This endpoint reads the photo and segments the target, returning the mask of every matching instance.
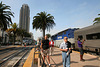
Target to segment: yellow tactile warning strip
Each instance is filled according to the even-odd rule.
[[[34,47],[30,52],[29,56],[28,57],[23,66],[24,67],[32,67],[33,60],[34,56]]]

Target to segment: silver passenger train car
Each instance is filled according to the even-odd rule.
[[[100,53],[100,23],[98,24],[92,25],[78,30],[74,31],[75,47],[75,49],[78,49],[77,40],[78,36],[81,40],[85,39],[85,41],[83,45],[84,50],[95,51]]]

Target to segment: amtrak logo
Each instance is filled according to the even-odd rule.
[[[59,36],[58,39],[62,39],[62,36]]]

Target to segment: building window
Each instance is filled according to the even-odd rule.
[[[83,38],[83,37],[84,36],[80,35],[77,37],[80,38],[81,41]]]
[[[100,39],[100,33],[92,33],[94,34],[90,34],[86,35],[86,39],[89,40],[93,40]]]

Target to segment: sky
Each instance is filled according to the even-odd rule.
[[[15,21],[18,25],[19,24],[19,20],[20,8],[21,8],[23,4],[28,4],[28,5],[30,9],[30,32],[32,32],[34,36],[35,41],[37,38],[42,36],[42,32],[39,30],[35,30],[34,28],[34,31],[32,25],[33,19],[33,17],[37,15],[36,14],[41,12],[43,11],[47,12],[47,13],[52,15],[55,18],[54,21],[56,23],[56,27],[55,25],[54,28],[49,31],[51,32],[47,31],[46,30],[46,34],[48,33],[52,35],[53,35],[59,32],[68,28],[81,28],[89,26],[93,24],[93,20],[97,17],[98,17],[98,14],[100,14],[100,0],[0,0],[1,3],[1,1],[5,4],[10,6],[11,7],[11,11],[14,12],[14,18],[12,18],[13,24]]]

